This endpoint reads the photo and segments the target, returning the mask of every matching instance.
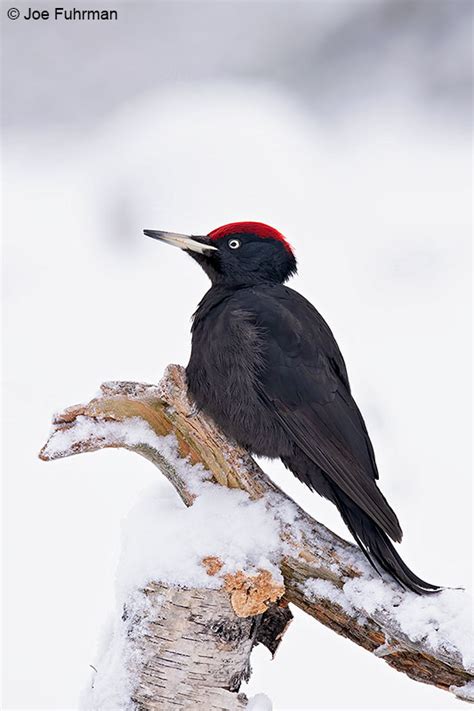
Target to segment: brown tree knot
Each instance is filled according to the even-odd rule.
[[[224,576],[225,586],[226,590],[230,593],[232,607],[235,613],[240,617],[254,616],[265,612],[271,604],[283,596],[285,592],[284,585],[275,581],[269,571],[263,570],[257,574],[252,576],[240,571],[234,574],[229,573]]]

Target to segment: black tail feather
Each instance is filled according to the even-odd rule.
[[[426,582],[413,573],[404,562],[383,530],[341,492],[335,494],[335,502],[347,527],[374,569],[380,574],[378,567],[391,575],[401,586],[419,594],[425,594],[439,592],[442,587]]]

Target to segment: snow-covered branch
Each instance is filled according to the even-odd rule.
[[[419,596],[399,588],[389,578],[377,576],[368,565],[358,548],[340,538],[309,516],[275,485],[248,454],[231,442],[203,415],[195,412],[187,398],[184,371],[180,366],[170,366],[159,386],[122,382],[102,385],[102,394],[88,404],[71,407],[54,417],[52,432],[39,457],[49,460],[108,447],[121,447],[137,452],[154,463],[172,483],[189,510],[186,515],[201,518],[201,529],[209,529],[201,545],[193,545],[194,569],[187,560],[186,569],[191,578],[180,580],[177,570],[173,580],[167,580],[166,571],[150,569],[142,587],[176,582],[185,587],[209,587],[227,594],[234,614],[241,619],[268,614],[268,629],[278,620],[281,624],[266,642],[274,649],[290,617],[279,619],[286,605],[277,600],[289,601],[341,635],[350,639],[414,679],[452,691],[461,698],[473,697],[473,676],[474,662],[470,636],[470,603],[464,590],[448,589],[432,596]]]

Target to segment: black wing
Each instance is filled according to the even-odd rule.
[[[263,400],[278,418],[282,426],[295,443],[324,473],[332,483],[336,485],[395,541],[401,540],[402,532],[396,516],[374,482],[378,475],[374,454],[362,416],[351,394],[344,361],[334,338],[325,321],[308,301],[288,287],[258,287],[247,292],[248,302],[245,306],[253,315],[265,345],[264,364],[259,381],[260,394]]]

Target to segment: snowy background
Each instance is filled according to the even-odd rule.
[[[8,22],[2,4],[4,209],[4,456],[4,641],[4,709],[75,709],[95,657],[100,631],[114,607],[115,573],[120,550],[121,522],[150,486],[156,494],[157,472],[148,462],[126,452],[106,451],[47,464],[36,459],[55,410],[92,397],[103,380],[120,379],[156,382],[169,362],[188,362],[190,316],[207,286],[206,277],[186,255],[142,237],[143,227],[204,234],[228,220],[260,220],[278,227],[294,246],[301,268],[291,285],[310,299],[329,321],[345,356],[355,394],[366,417],[378,458],[382,487],[404,526],[403,558],[419,575],[434,583],[469,586],[471,580],[470,353],[470,3],[461,0],[369,2],[205,2],[197,1],[120,4],[117,23]],[[295,620],[273,662],[264,649],[255,650],[249,694],[263,691],[272,697],[275,709],[460,709],[460,702],[444,692],[413,682],[295,609]],[[348,534],[332,506],[310,493],[276,462],[263,464],[276,481],[313,515],[344,537]],[[167,484],[158,480],[169,502]]]

